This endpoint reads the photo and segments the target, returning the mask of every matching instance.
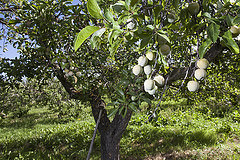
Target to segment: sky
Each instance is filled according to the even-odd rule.
[[[14,59],[12,58],[19,57],[19,53],[18,55],[17,50],[16,48],[12,48],[14,47],[10,44],[8,44],[6,48],[7,48],[7,51],[5,52],[3,52],[3,46],[2,48],[3,44],[3,40],[0,40],[0,47],[1,45],[0,50],[0,57],[9,58]],[[80,1],[81,0],[73,0],[73,4],[78,4]]]

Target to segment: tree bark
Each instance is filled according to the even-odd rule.
[[[92,95],[91,105],[92,107],[92,112],[95,120],[97,123],[98,115],[101,109],[102,110],[103,110],[102,114],[98,128],[101,138],[101,159],[104,160],[119,160],[120,158],[119,150],[120,148],[120,141],[125,130],[131,118],[132,112],[131,110],[128,110],[126,116],[124,117],[121,115],[117,113],[114,118],[112,122],[111,123],[108,117],[107,118],[107,113],[104,107],[105,107],[105,103],[104,102],[99,95]]]

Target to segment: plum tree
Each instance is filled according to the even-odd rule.
[[[35,78],[41,80],[56,77],[68,93],[70,98],[78,100],[86,104],[91,104],[93,114],[96,123],[101,112],[102,113],[98,129],[101,138],[101,158],[105,160],[119,159],[119,146],[121,138],[131,118],[133,112],[137,112],[139,107],[143,101],[151,102],[155,96],[151,95],[162,91],[164,96],[170,97],[177,87],[183,96],[199,99],[215,95],[220,92],[216,84],[224,88],[229,86],[234,87],[225,91],[230,98],[239,93],[239,51],[239,42],[232,34],[230,30],[231,26],[238,26],[240,22],[239,13],[240,2],[231,3],[227,1],[195,1],[194,10],[191,14],[191,6],[187,0],[179,1],[166,0],[142,1],[131,0],[119,1],[114,0],[98,1],[94,0],[82,1],[80,5],[72,5],[70,0],[48,0],[44,1],[34,0],[30,1],[24,1],[21,5],[17,3],[11,3],[11,5],[1,5],[1,15],[0,22],[4,26],[1,30],[0,37],[4,38],[16,48],[21,56],[15,59],[3,59],[0,64],[0,70],[4,73],[1,77],[1,85],[10,85],[17,81],[21,81],[22,77]],[[184,82],[193,80],[194,71],[198,68],[206,69],[210,63],[208,70],[209,75],[205,82],[191,82],[200,86],[205,83],[206,90],[199,89],[198,93],[186,91],[189,85]],[[152,69],[149,75],[140,75],[141,67],[151,65]],[[103,95],[108,97],[113,107],[109,110],[105,108],[106,104],[102,98]],[[167,21],[169,13],[175,13],[175,21]],[[190,85],[190,91],[196,90],[197,85]],[[154,53],[153,57],[148,55],[148,51]],[[135,25],[133,30],[130,25],[132,21]],[[137,70],[133,69],[135,65],[139,65]],[[66,75],[65,70],[69,72],[71,76]],[[229,81],[227,86],[223,80]],[[114,116],[112,121],[108,115]],[[192,63],[199,59],[198,64]],[[153,79],[159,75],[163,77]],[[205,94],[201,95],[200,90]],[[135,97],[133,102],[131,97]],[[232,100],[232,104],[236,103]]]

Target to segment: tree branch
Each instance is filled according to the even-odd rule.
[[[187,76],[190,76],[193,72],[195,67],[195,63],[194,63],[190,66],[189,71],[188,70],[188,69],[188,67],[182,68],[177,68],[173,70],[173,71],[166,75],[167,78],[168,76],[168,80],[167,84],[169,85],[174,82],[176,81],[184,78],[187,72],[187,71],[188,71]],[[210,62],[212,62],[218,55],[218,54],[222,53],[222,52],[224,48],[220,43],[217,43],[213,45],[208,51],[205,55],[204,58],[205,58]]]
[[[59,80],[63,86],[70,96],[70,98],[77,99],[83,101],[88,101],[88,98],[91,98],[87,96],[91,95],[89,94],[91,93],[87,93],[82,90],[76,90],[72,84],[72,83],[68,81],[65,75],[61,69],[58,69],[55,65],[54,68],[56,76]]]

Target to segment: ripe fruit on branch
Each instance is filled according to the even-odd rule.
[[[240,28],[236,26],[231,26],[230,31],[232,33],[233,37],[237,37],[240,33]]]
[[[199,69],[195,70],[195,71],[194,75],[197,80],[200,80],[206,77],[207,73],[204,69]]]
[[[152,90],[144,90],[147,92],[151,95],[154,95],[156,92],[158,88],[156,85]]]
[[[173,23],[174,22],[176,18],[175,14],[171,13],[167,15],[167,19],[169,23]]]
[[[148,60],[152,61],[155,57],[154,53],[149,51],[149,52],[146,53],[146,56]]]
[[[131,18],[127,20],[127,28],[130,30],[132,30],[136,28],[136,21],[133,19]]]
[[[68,69],[64,69],[64,72],[67,73],[70,71]]]
[[[157,76],[156,77],[155,75],[154,80],[159,87],[160,87],[164,85],[165,81],[164,77],[160,75]]]
[[[151,79],[147,79],[146,81],[145,79],[144,86],[144,90],[147,91],[154,89],[155,85],[154,81]]]
[[[152,70],[152,66],[151,65],[147,65],[145,66],[144,67],[144,72],[147,76],[148,75],[150,74]]]
[[[144,56],[140,56],[138,60],[138,65],[142,66],[142,67],[146,65],[148,63],[148,59]]]
[[[240,28],[236,26],[231,26],[230,30],[232,34],[239,34],[240,32]]]
[[[76,76],[80,77],[81,76],[81,72],[77,72],[76,75]]]
[[[209,65],[209,63],[207,59],[203,58],[204,59],[199,59],[197,62],[197,67],[201,69],[206,69]]]
[[[170,47],[166,44],[165,44],[161,46],[160,50],[163,55],[168,55],[170,52]]]
[[[137,75],[141,74],[143,69],[142,68],[140,65],[135,65],[132,69],[133,74]]]
[[[198,3],[196,2],[192,2],[194,3],[190,3],[188,7],[188,11],[189,11],[191,15],[196,15],[199,11],[200,7]]]
[[[69,71],[68,74],[68,76],[73,76],[74,73],[71,71]]]
[[[187,87],[189,91],[193,92],[198,90],[199,88],[199,83],[196,81],[190,81],[187,83]]]

